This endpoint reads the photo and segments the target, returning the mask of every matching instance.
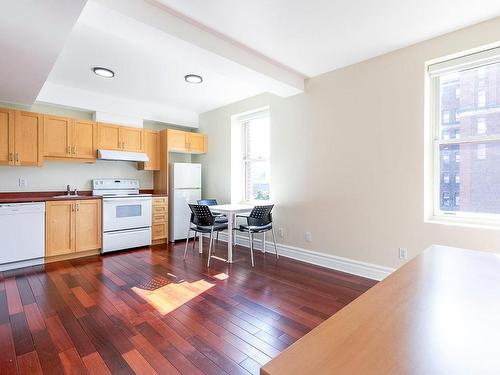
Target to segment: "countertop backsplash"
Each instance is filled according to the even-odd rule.
[[[72,190],[92,190],[91,181],[96,178],[131,178],[138,179],[140,184],[141,189],[153,189],[153,172],[137,170],[137,163],[133,162],[111,161],[105,161],[99,160],[92,164],[66,162],[62,161],[45,161],[42,167],[22,167],[0,166],[0,192],[65,191],[68,184],[70,185]]]

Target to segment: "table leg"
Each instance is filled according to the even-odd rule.
[[[233,240],[233,229],[233,222],[234,216],[232,213],[228,213],[227,217],[228,219],[228,242],[227,240],[228,248],[228,254],[227,258],[229,264],[233,262],[232,258]]]

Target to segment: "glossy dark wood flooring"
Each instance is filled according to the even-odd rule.
[[[214,258],[210,269],[206,269],[206,256],[201,256],[190,247],[188,259],[183,261],[183,242],[174,246],[167,245],[55,263],[0,273],[0,374],[132,374],[249,374],[257,374],[261,366],[277,355],[288,346],[375,284],[370,280],[305,264],[281,257],[277,262],[273,254],[257,252],[255,268],[251,269],[248,248],[235,248],[235,263],[230,265]],[[217,246],[217,255],[224,256],[225,242]]]

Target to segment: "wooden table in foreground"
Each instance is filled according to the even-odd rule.
[[[439,246],[432,246],[299,340],[262,368],[261,375],[324,374],[347,375],[366,374],[420,374],[425,375],[440,374],[500,374],[500,255],[475,251]]]

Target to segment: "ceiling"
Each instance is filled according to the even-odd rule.
[[[362,0],[256,0],[249,1],[219,0],[203,1],[199,0],[157,0],[174,10],[248,47],[309,77],[314,76],[416,43],[500,15],[500,0],[380,0],[376,1]]]
[[[303,92],[305,79],[490,18],[500,15],[500,0],[477,0],[472,4],[467,0],[381,0],[377,1],[359,0],[258,0],[246,1],[224,0],[50,0],[4,0],[0,14],[0,101],[31,105],[35,101],[126,117],[164,122],[196,127],[200,113],[267,91],[285,97]],[[96,65],[115,70],[116,78],[106,79],[95,76],[90,69]],[[190,73],[200,74],[205,81],[195,86],[184,81],[184,76]]]
[[[11,0],[1,3],[0,20],[0,101],[15,103],[33,103],[37,96],[56,60],[69,34],[85,4],[87,0],[54,0],[50,1],[28,0],[19,1]]]

